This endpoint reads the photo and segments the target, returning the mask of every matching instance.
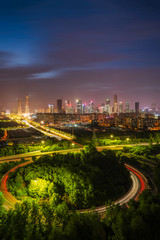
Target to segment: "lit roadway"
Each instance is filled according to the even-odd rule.
[[[143,174],[136,169],[126,164],[125,164],[127,169],[130,171],[131,178],[132,182],[132,185],[129,191],[123,196],[119,199],[114,202],[114,204],[120,204],[118,205],[126,204],[130,201],[129,200],[133,199],[137,200],[140,193],[148,187],[147,179],[145,178]],[[7,186],[7,181],[9,177],[9,173],[15,171],[17,168],[22,167],[26,165],[31,163],[32,162],[31,160],[24,163],[22,163],[16,166],[7,172],[2,178],[0,188],[3,195],[5,199],[5,203],[4,205],[6,209],[13,208],[16,203],[20,203],[22,202],[18,200],[8,191]],[[101,213],[105,212],[106,208],[106,207],[104,204],[103,206],[96,207],[94,211]],[[88,209],[83,209],[85,210],[80,210],[81,212],[86,211],[91,211]]]
[[[28,122],[26,121],[27,124],[31,127],[35,129],[48,136],[57,138],[58,140],[62,140],[62,137],[56,134],[51,133],[44,129],[45,130],[41,130],[33,125],[32,125]]]
[[[39,129],[27,122],[30,127],[32,127],[45,134],[49,136],[55,137],[60,140],[63,138],[68,140],[82,148],[75,148],[64,150],[45,152],[38,151],[22,154],[20,154],[12,156],[0,157],[0,163],[7,161],[20,161],[22,157],[30,161],[21,164],[8,171],[2,178],[0,187],[3,195],[5,199],[5,204],[4,204],[7,209],[12,208],[13,208],[16,203],[21,203],[8,191],[7,186],[7,181],[9,177],[9,173],[16,170],[18,168],[26,165],[32,162],[31,159],[32,156],[39,156],[48,154],[59,153],[78,152],[83,148],[83,146],[71,140],[71,138],[66,136],[66,135],[54,133],[50,131],[44,130],[44,131]],[[137,200],[139,195],[144,189],[148,188],[148,185],[147,180],[143,175],[143,174],[136,169],[126,164],[126,167],[130,172],[132,182],[132,186],[128,192],[121,198],[115,201],[114,204],[120,204],[118,205],[126,204],[130,199],[134,199]],[[123,149],[124,146],[144,145],[148,145],[148,143],[142,143],[140,144],[134,144],[105,146],[101,146],[97,147],[97,150],[100,151],[104,149],[109,149],[116,150]],[[95,211],[101,212],[99,213],[105,212],[106,206],[100,206],[95,209]],[[85,210],[80,210],[83,211]]]
[[[51,151],[47,152],[41,152],[41,150],[39,150],[31,152],[25,153],[14,155],[2,157],[0,157],[0,163],[5,162],[3,161],[9,160],[13,161],[14,159],[19,160],[21,160],[21,158],[31,158],[33,156],[39,156],[49,154],[57,154],[55,153],[65,154],[69,152],[77,152],[81,151],[83,146],[79,144],[81,146],[78,148],[79,147],[74,148],[75,145],[73,145],[73,148],[64,150]],[[150,145],[147,143],[141,143],[137,144],[133,144],[119,145],[101,146],[98,146],[96,147],[98,151],[101,151],[105,149],[108,150],[122,150],[124,146],[125,147],[127,146],[129,147],[143,145],[148,146],[146,145]],[[73,141],[70,141],[74,144],[78,144]]]

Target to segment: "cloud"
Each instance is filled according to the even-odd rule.
[[[10,52],[4,51],[0,51],[0,68],[4,67],[8,65],[12,62],[14,58],[14,54]]]

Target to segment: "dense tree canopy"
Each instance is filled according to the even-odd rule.
[[[141,196],[138,202],[131,201],[127,207],[113,206],[107,207],[106,214],[102,217],[97,213],[81,213],[73,211],[69,211],[65,202],[63,202],[54,207],[45,202],[41,203],[37,203],[34,199],[32,202],[27,201],[22,204],[17,204],[14,210],[13,209],[6,212],[0,210],[0,233],[1,239],[6,240],[67,240],[112,240],[160,240],[160,195],[154,196],[149,192],[145,191]]]
[[[85,208],[102,204],[109,200],[113,200],[124,194],[128,189],[130,185],[130,180],[129,173],[124,166],[123,163],[119,163],[119,159],[116,157],[115,153],[110,150],[98,152],[94,146],[86,147],[79,153],[74,154],[69,153],[65,155],[63,154],[57,154],[53,156],[45,156],[41,157],[33,163],[12,173],[9,182],[9,189],[17,196],[23,196],[27,195],[34,198],[43,199],[50,202],[53,205],[65,201],[70,208]]]

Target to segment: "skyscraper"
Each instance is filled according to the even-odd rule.
[[[113,100],[113,104],[117,103],[117,95],[114,95]]]
[[[139,113],[139,102],[135,102],[135,113]]]
[[[126,102],[126,113],[129,113],[130,109],[130,105],[129,102]]]
[[[114,112],[117,113],[118,111],[118,106],[117,99],[117,95],[114,95],[113,102]]]
[[[89,113],[94,113],[94,105],[93,101],[89,101]]]
[[[110,99],[106,99],[105,112],[110,113]]]
[[[25,99],[25,114],[29,114],[29,96],[26,96]]]
[[[85,103],[83,104],[82,105],[82,112],[83,114],[87,113],[87,104]]]
[[[72,101],[67,101],[66,99],[65,104],[65,113],[68,114],[73,114],[73,108],[71,102]]]
[[[123,102],[119,102],[119,113],[123,113]]]
[[[53,105],[49,104],[48,107],[49,113],[54,113],[54,110]]]
[[[57,109],[58,113],[62,113],[62,99],[57,99]]]
[[[76,100],[76,109],[78,114],[82,114],[83,110],[82,100]]]
[[[18,114],[22,114],[22,108],[21,101],[22,100],[18,99]]]

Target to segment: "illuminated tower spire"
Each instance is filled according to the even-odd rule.
[[[18,99],[18,114],[22,114],[22,110],[21,101],[22,100]]]
[[[29,96],[26,96],[25,99],[25,114],[29,114]]]

